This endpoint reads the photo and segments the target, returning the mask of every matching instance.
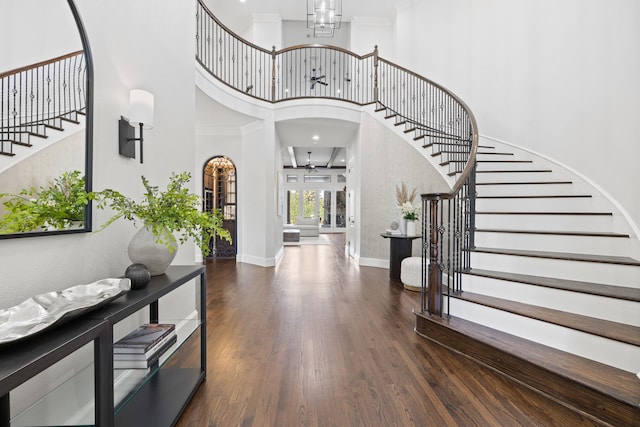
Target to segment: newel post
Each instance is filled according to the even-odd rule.
[[[276,49],[275,45],[273,46],[272,47],[272,68],[271,72],[272,76],[271,89],[271,96],[272,102],[275,102],[276,98]]]
[[[373,100],[374,102],[378,102],[378,52],[378,47],[379,46],[375,45],[373,54],[374,56],[374,77]]]
[[[428,233],[425,237],[427,239],[425,243],[425,250],[423,250],[423,257],[425,257],[425,253],[428,248],[428,271],[427,275],[428,295],[427,299],[428,307],[428,311],[430,315],[442,316],[442,270],[439,262],[440,258],[440,246],[438,225],[439,221],[439,208],[442,198],[440,194],[428,194],[423,196],[429,212],[425,212],[425,219],[428,223],[425,228]]]

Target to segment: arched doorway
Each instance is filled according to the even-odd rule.
[[[219,210],[223,213],[224,219],[224,228],[230,231],[233,242],[232,244],[215,236],[210,243],[211,252],[210,257],[215,258],[234,258],[237,252],[236,239],[237,235],[236,230],[237,226],[236,215],[236,191],[237,187],[236,182],[236,169],[234,164],[227,156],[215,156],[206,163],[203,172],[203,192],[204,208],[206,211]]]

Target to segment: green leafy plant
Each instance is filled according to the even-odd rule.
[[[85,187],[84,177],[79,170],[65,171],[48,186],[42,186],[38,189],[31,187],[23,190],[18,194],[0,193],[0,198],[6,199],[3,203],[5,213],[0,219],[0,234],[32,231],[40,229],[45,231],[54,230],[68,229],[76,222],[84,223],[85,208],[89,200]]]
[[[191,237],[205,256],[210,253],[209,242],[215,234],[231,243],[231,236],[229,231],[223,228],[223,214],[218,210],[207,212],[201,211],[202,201],[199,196],[189,192],[185,185],[191,178],[190,173],[184,172],[179,174],[173,173],[165,191],[160,191],[158,186],[152,186],[146,178],[142,176],[142,182],[146,190],[141,201],[137,202],[112,189],[108,189],[90,194],[90,198],[97,201],[97,205],[99,209],[111,208],[116,214],[98,229],[103,230],[115,221],[122,218],[132,221],[136,224],[139,220],[145,226],[150,228],[158,243],[162,243],[172,252],[177,249],[176,242],[171,238],[174,232],[179,233],[179,242],[184,243]],[[165,234],[168,229],[169,237]]]

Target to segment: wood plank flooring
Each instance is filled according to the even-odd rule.
[[[284,256],[275,268],[263,268],[226,259],[207,263],[208,293],[207,331],[207,377],[178,423],[180,427],[227,426],[373,426],[593,426],[599,424],[451,351],[420,337],[413,331],[419,295],[403,289],[401,284],[390,281],[387,269],[358,266],[344,255],[344,236],[331,234],[332,245],[289,246],[284,249]]]

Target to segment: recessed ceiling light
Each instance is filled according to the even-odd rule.
[[[345,160],[346,159],[341,159],[341,163],[342,161],[344,164]]]
[[[312,139],[315,141],[319,140],[319,136],[318,135],[314,135],[313,134]]]

